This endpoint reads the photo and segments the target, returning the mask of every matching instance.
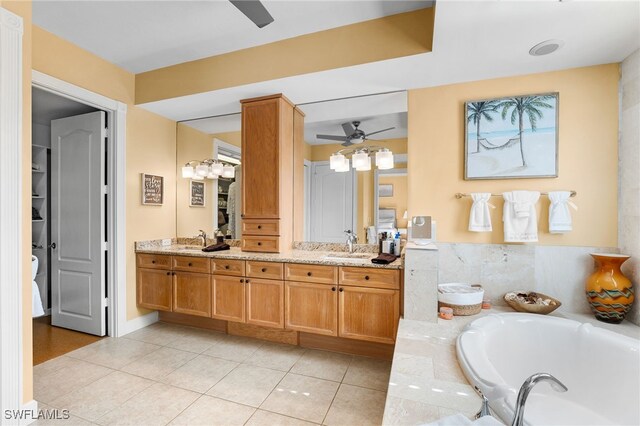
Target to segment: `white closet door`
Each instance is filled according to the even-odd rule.
[[[328,161],[313,162],[311,176],[311,218],[310,240],[316,242],[332,242],[339,243],[347,241],[343,231],[350,230],[355,232],[354,215],[354,189],[355,173],[353,169],[348,172],[336,172],[330,169]]]
[[[52,261],[52,325],[101,336],[105,335],[105,257],[103,249],[105,238],[105,198],[103,194],[105,166],[105,113],[101,111],[51,121],[51,219]]]

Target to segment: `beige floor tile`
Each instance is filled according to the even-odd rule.
[[[290,371],[292,373],[340,382],[341,382],[351,361],[352,356],[343,354],[317,350],[307,350],[299,360],[295,364]]]
[[[198,398],[200,394],[160,383],[156,383],[138,394],[119,407],[113,410],[97,420],[97,423],[103,425],[129,425],[140,426],[165,425],[178,415]]]
[[[282,379],[286,373],[265,368],[247,365],[240,365],[226,376],[207,392],[208,395],[255,407],[261,406],[260,405]]]
[[[124,336],[124,338],[142,341],[148,343],[164,346],[180,338],[184,335],[186,327],[179,326],[165,323],[158,322],[151,325]]]
[[[128,364],[144,356],[161,348],[161,346],[130,339],[118,338],[106,338],[97,342],[69,353],[67,356],[76,358],[115,369],[119,369]]]
[[[305,351],[306,350],[298,346],[268,342],[264,344],[257,350],[246,360],[244,362],[252,365],[284,371],[289,371],[294,364],[298,361]]]
[[[322,422],[336,393],[339,384],[335,382],[289,373],[284,378],[267,398],[260,408],[273,412],[317,423]]]
[[[58,413],[57,416],[51,412],[43,413],[41,418],[30,424],[33,426],[90,426],[95,424],[88,421],[73,415],[69,415],[68,418],[64,418],[62,413]],[[49,418],[44,418],[47,416],[53,416]]]
[[[258,409],[251,418],[245,425],[248,426],[312,426],[316,424],[298,419]]]
[[[173,425],[196,426],[242,426],[252,415],[256,409],[254,408],[209,396],[203,395],[170,423]]]
[[[203,354],[238,362],[242,362],[251,356],[263,343],[262,341],[236,336],[226,336],[226,338],[222,339],[207,350]]]
[[[114,371],[108,368],[80,360],[70,358],[63,361],[65,366],[45,374],[38,373],[34,374],[34,399],[44,403],[49,404],[58,398],[85,386]]]
[[[386,397],[386,393],[381,391],[354,386],[341,384],[323,424],[341,426],[340,425],[377,426],[382,423]]]
[[[386,391],[388,387],[389,377],[392,364],[388,361],[361,357],[354,357],[343,379],[343,383],[374,389],[382,391]]]
[[[204,355],[199,355],[185,364],[162,379],[162,382],[175,386],[201,393],[204,393],[240,364],[234,362],[218,358],[211,357]]]
[[[216,344],[227,336],[223,333],[219,333],[207,330],[202,330],[191,328],[185,328],[183,335],[174,340],[169,341],[166,346],[181,350],[198,353],[201,353],[205,351],[215,344]]]
[[[182,351],[167,347],[163,347],[123,367],[122,370],[129,373],[154,380],[159,381],[169,374],[197,356],[195,353]]]
[[[132,397],[139,393],[153,384],[153,381],[118,371],[115,371],[110,374],[97,380],[89,385],[61,397],[52,402],[52,406],[62,409],[68,409],[72,414],[91,421],[94,421],[122,404]]]
[[[33,371],[34,377],[37,376],[41,378],[45,376],[75,363],[76,358],[71,358],[65,355],[58,357],[37,365],[33,367]]]

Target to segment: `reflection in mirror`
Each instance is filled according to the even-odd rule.
[[[182,122],[177,125],[177,171],[178,175],[176,192],[177,196],[177,236],[182,237],[194,237],[203,229],[212,239],[218,229],[227,238],[240,238],[241,185],[241,159],[240,114],[228,116]]]
[[[308,104],[301,107],[305,113],[304,182],[305,194],[304,237],[306,241],[343,243],[346,239],[344,231],[352,230],[356,233],[359,243],[375,244],[379,233],[406,233],[407,185],[407,113],[406,92],[399,92]]]

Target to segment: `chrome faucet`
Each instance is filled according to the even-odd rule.
[[[546,373],[538,373],[531,376],[527,379],[525,381],[521,387],[517,397],[515,416],[510,426],[522,426],[524,419],[524,410],[526,401],[529,394],[533,387],[538,383],[544,381],[549,382],[553,389],[559,392],[566,392],[568,389],[563,383],[550,374]]]
[[[479,419],[482,417],[486,416],[490,416],[491,414],[488,402],[488,400],[477,386],[474,386],[475,391],[477,392],[482,399],[482,403],[480,411],[474,416],[474,419]]]
[[[347,237],[347,241],[346,242],[349,254],[354,252],[354,247],[353,247],[357,242],[357,237],[353,231],[349,230],[345,230],[347,231],[344,231]]]
[[[207,245],[207,235],[205,231],[204,230],[200,230],[200,234],[197,235],[196,238],[202,238],[203,242],[203,247],[206,247]]]

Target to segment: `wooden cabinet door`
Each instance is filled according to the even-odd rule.
[[[291,282],[286,282],[285,289],[285,328],[287,329],[333,336],[337,336],[337,310],[338,306],[337,285],[317,284],[313,283]]]
[[[144,308],[156,310],[168,311],[172,311],[172,285],[173,279],[172,272],[167,270],[139,268],[137,270],[137,305]]]
[[[283,281],[248,278],[245,280],[246,286],[246,323],[283,329],[284,327],[284,285]]]
[[[394,290],[358,287],[339,286],[339,337],[393,344],[395,340],[399,318],[399,291]]]
[[[245,279],[242,277],[237,277],[217,275],[212,275],[212,317],[223,320],[238,322],[245,322]]]
[[[208,274],[184,272],[175,272],[173,284],[173,312],[207,317],[211,317],[211,276]]]
[[[242,207],[244,219],[259,218],[279,218],[279,193],[280,189],[279,174],[279,126],[280,98],[274,98],[249,102],[242,104],[242,152],[243,196]]]

